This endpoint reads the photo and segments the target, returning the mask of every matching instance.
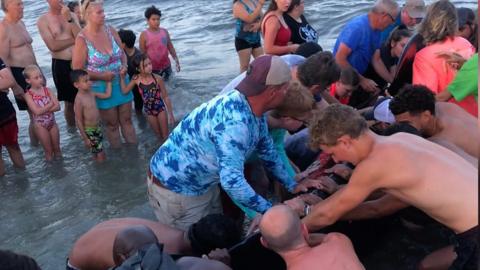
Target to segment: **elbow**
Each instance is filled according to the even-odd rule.
[[[267,45],[266,43],[264,46],[264,50],[265,54],[276,54],[275,49],[274,51],[274,46],[269,44]]]

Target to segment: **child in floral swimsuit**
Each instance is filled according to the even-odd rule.
[[[168,122],[173,123],[175,120],[173,114],[172,108],[162,77],[156,74],[152,73],[152,65],[150,60],[146,54],[142,54],[135,57],[132,62],[135,68],[135,74],[129,84],[125,86],[124,79],[121,80],[122,90],[124,94],[128,93],[134,86],[138,86],[144,105],[144,112],[146,113],[148,121],[161,143],[165,141],[169,133]],[[125,71],[120,76],[125,77]]]
[[[52,157],[61,157],[61,152],[59,144],[59,131],[53,113],[60,110],[60,105],[54,93],[46,87],[44,85],[44,78],[38,66],[32,65],[26,67],[23,73],[26,81],[30,86],[30,87],[24,97],[30,111],[33,115],[34,131],[42,146],[45,152],[45,158],[48,162],[54,158]]]

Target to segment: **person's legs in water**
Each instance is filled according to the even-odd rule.
[[[45,155],[45,159],[48,161],[52,160],[54,156],[54,152],[49,130],[46,128],[37,123],[34,124],[34,125],[36,137],[38,138],[44,150]]]
[[[53,153],[54,151],[55,158],[61,158],[62,156],[61,150],[60,147],[60,136],[58,126],[59,125],[55,124],[54,125],[49,131],[50,138],[52,143]]]
[[[130,144],[135,144],[137,143],[137,139],[134,127],[133,126],[131,118],[131,102],[127,102],[118,106],[118,118],[122,134],[126,142]]]
[[[118,107],[113,107],[115,108],[105,109],[100,109],[100,114],[102,121],[105,125],[105,133],[108,140],[112,148],[119,148],[121,144],[119,129],[118,111]]]
[[[252,50],[251,48],[247,48],[237,52],[238,54],[240,65],[240,73],[242,73],[247,70],[248,66],[250,62],[250,59],[252,55]]]
[[[20,148],[18,144],[14,145],[7,145],[6,148],[13,163],[15,167],[22,169],[26,168],[25,167],[25,162]]]
[[[167,113],[165,111],[161,111],[156,117],[156,121],[160,130],[161,139],[162,145],[167,138],[169,134],[168,119]]]
[[[66,101],[64,101],[64,115],[67,125],[71,127],[75,127],[75,120],[74,107],[74,103]]]

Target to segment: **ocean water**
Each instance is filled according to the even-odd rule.
[[[19,141],[27,166],[25,172],[13,169],[5,150],[2,155],[6,162],[7,174],[0,178],[0,249],[8,249],[31,256],[37,260],[43,269],[59,269],[64,267],[65,258],[77,237],[99,222],[113,217],[140,217],[154,219],[154,215],[147,201],[145,179],[145,173],[150,158],[158,146],[155,137],[143,117],[132,116],[139,141],[137,146],[125,146],[118,150],[106,149],[108,161],[97,165],[91,158],[75,129],[66,127],[62,112],[55,113],[60,130],[63,160],[48,163],[44,161],[41,147],[30,147],[27,131],[28,117],[24,111],[17,115],[20,128]],[[162,0],[158,1],[136,0],[105,0],[106,21],[117,29],[128,28],[139,34],[146,26],[143,14],[145,8],[154,4],[162,10],[162,26],[168,29],[182,66],[182,72],[175,74],[167,86],[177,120],[198,105],[212,97],[238,73],[238,61],[233,42],[234,22],[231,13],[232,0],[213,1],[199,0]],[[325,1],[305,0],[305,14],[310,23],[319,33],[319,43],[326,51],[331,49],[339,32],[347,20],[366,11],[373,2],[365,0]],[[47,11],[47,1],[25,0],[24,22],[34,41],[33,45],[38,62],[47,76],[49,86],[54,88],[50,73],[50,55],[39,35],[35,24],[39,15]],[[456,5],[477,8],[477,1],[453,1]]]

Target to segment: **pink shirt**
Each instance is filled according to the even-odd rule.
[[[152,63],[152,69],[155,71],[160,71],[170,66],[170,61],[168,55],[169,51],[168,50],[168,38],[169,40],[167,29],[161,28],[156,32],[152,32],[148,29],[144,31],[145,35],[146,45],[146,52],[149,58]]]
[[[447,52],[455,52],[467,59],[471,57],[475,52],[474,47],[465,39],[461,37],[456,37],[450,40],[450,38],[443,42],[438,42],[427,46],[418,52],[415,56],[413,64],[413,84],[419,84],[427,86],[430,90],[437,94],[444,90],[454,78],[457,71],[449,67],[444,59],[437,56],[437,53],[446,51]],[[478,112],[478,104],[472,96],[460,102],[450,99],[450,102],[457,104],[476,117]]]

